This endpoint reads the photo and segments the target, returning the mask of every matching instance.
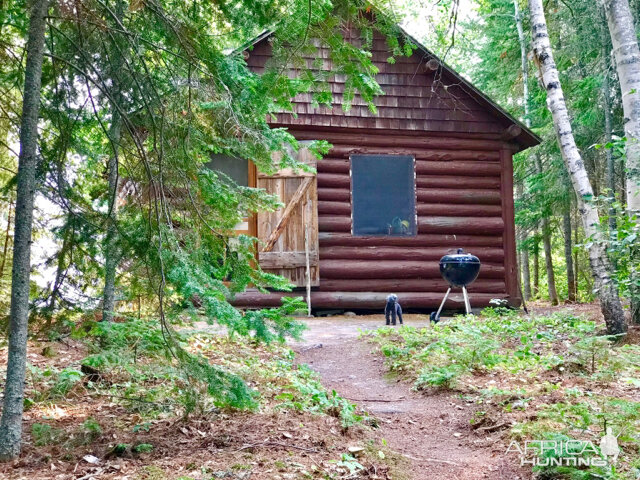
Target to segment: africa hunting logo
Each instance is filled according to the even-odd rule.
[[[522,466],[528,465],[541,467],[564,466],[571,466],[576,467],[585,466],[604,467],[611,463],[615,464],[621,451],[618,445],[617,437],[612,434],[612,429],[608,427],[605,435],[600,439],[599,451],[591,441],[571,440],[526,440],[523,445],[513,440],[507,449],[505,453],[519,453]]]

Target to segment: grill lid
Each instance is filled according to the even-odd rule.
[[[439,264],[480,264],[480,260],[476,256],[469,253],[464,253],[463,249],[459,248],[456,254],[448,254],[442,257]]]
[[[479,258],[469,253],[463,253],[463,249],[458,249],[458,253],[454,254],[446,255],[441,258],[439,266],[441,275],[451,287],[460,287],[469,285],[477,278],[481,266]]]

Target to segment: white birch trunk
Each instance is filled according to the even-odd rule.
[[[612,41],[613,50],[615,57],[618,76],[621,89],[623,105],[625,134],[627,138],[626,153],[627,178],[626,183],[628,210],[635,214],[640,213],[640,50],[632,15],[628,0],[605,0],[604,5]]]
[[[626,331],[626,324],[616,286],[612,279],[611,266],[607,256],[605,240],[599,229],[599,214],[593,202],[593,192],[581,154],[576,145],[557,69],[552,52],[544,13],[542,0],[529,0],[534,54],[540,66],[543,83],[547,93],[547,106],[552,115],[555,130],[557,134],[561,153],[577,196],[578,206],[586,236],[590,239],[590,245],[588,249],[595,289],[600,301],[601,308],[609,334],[618,334]]]
[[[610,32],[622,97],[624,118],[624,127],[627,140],[626,145],[626,179],[627,211],[630,217],[638,217],[640,213],[640,50],[632,14],[628,0],[604,0],[604,7]],[[631,270],[631,315],[634,323],[640,323],[640,290],[635,284],[639,281],[638,261],[632,261]]]

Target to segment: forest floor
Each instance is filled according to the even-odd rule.
[[[322,382],[380,419],[380,433],[389,447],[410,460],[411,478],[417,480],[442,478],[461,479],[585,479],[589,478],[640,479],[640,328],[632,325],[624,338],[606,337],[598,305],[565,305],[554,307],[540,303],[529,306],[530,316],[502,310],[484,311],[482,316],[446,318],[435,327],[429,324],[427,315],[407,315],[404,326],[384,327],[382,316],[333,318],[310,321],[305,343],[297,345],[298,361],[307,363],[321,374]],[[611,427],[622,450],[615,466],[601,454],[599,448],[607,427]],[[545,442],[546,452],[537,450],[541,441]],[[579,458],[590,465],[575,466]],[[532,450],[525,450],[525,442],[531,442]]]
[[[435,390],[425,393],[416,392],[408,381],[389,371],[380,352],[361,337],[363,333],[383,326],[384,315],[365,316],[337,316],[307,320],[304,341],[293,344],[298,362],[307,364],[321,375],[322,382],[328,388],[336,390],[343,397],[357,404],[380,420],[380,434],[390,448],[409,460],[411,479],[422,480],[446,478],[453,480],[481,479],[512,480],[531,478],[531,468],[520,467],[519,457],[505,455],[508,445],[500,428],[491,428],[500,423],[497,419],[493,425],[485,429],[481,427],[473,428],[473,421],[478,409],[474,402],[462,400],[459,392]],[[598,305],[586,304],[553,307],[543,302],[530,305],[530,313],[536,316],[561,311],[568,311],[600,321],[601,317]],[[405,326],[429,327],[428,315],[404,315]]]
[[[258,345],[241,338],[230,339],[218,328],[199,323],[186,329],[185,343],[191,351],[207,358],[209,362],[241,377],[256,394],[257,406],[244,411],[215,406],[201,388],[193,389],[160,353],[157,357],[152,354],[161,343],[160,332],[142,322],[113,324],[119,331],[114,337],[120,345],[117,350],[101,336],[78,339],[67,337],[54,341],[32,339],[29,343],[23,452],[14,462],[0,463],[0,479],[74,480],[107,479],[136,480],[171,480],[250,479],[254,480],[321,479],[405,479],[406,460],[389,449],[372,426],[376,421],[350,403],[325,389],[311,370],[295,364],[290,348],[285,345]],[[6,367],[6,346],[0,349],[0,376]],[[100,365],[99,373],[83,372],[80,365]],[[92,344],[103,343],[98,353],[92,356]],[[124,341],[123,336],[141,329],[141,333]],[[132,353],[138,358],[134,363],[127,356]]]
[[[259,406],[246,412],[216,407],[152,352],[162,338],[151,337],[146,323],[139,324],[140,336],[128,339],[125,346],[92,356],[92,338],[30,341],[24,452],[17,461],[0,465],[0,479],[41,479],[206,480],[218,478],[239,479],[381,479],[385,480],[466,479],[522,480],[535,478],[530,466],[520,467],[520,457],[506,451],[510,443],[555,432],[589,434],[596,444],[601,436],[604,404],[614,399],[617,417],[605,417],[605,423],[636,425],[640,418],[638,387],[628,382],[640,368],[640,354],[635,345],[610,352],[595,343],[586,345],[586,356],[572,350],[574,343],[595,337],[602,325],[597,305],[550,306],[531,305],[532,316],[445,319],[434,329],[425,315],[406,315],[404,327],[383,327],[383,315],[302,319],[308,327],[303,340],[284,345],[261,346],[220,335],[220,329],[200,324],[187,328],[189,349],[245,379],[259,395]],[[634,474],[640,438],[626,431],[621,469]],[[79,368],[88,361],[101,365],[100,378],[92,378]],[[445,344],[450,350],[424,353],[424,346]],[[624,343],[637,344],[640,332],[634,327]],[[6,348],[0,348],[0,370],[5,368]],[[599,469],[594,478],[637,478],[630,476],[602,476]],[[122,361],[126,355],[133,355],[133,366]],[[122,323],[123,333],[136,329]],[[463,356],[472,351],[471,361]]]
[[[471,421],[476,409],[453,392],[436,391],[427,395],[412,390],[411,384],[388,372],[384,364],[384,357],[360,337],[359,332],[375,329],[383,325],[383,315],[371,316],[320,318],[306,321],[309,328],[305,335],[305,341],[294,345],[297,361],[307,364],[321,375],[322,381],[327,388],[336,390],[339,395],[357,404],[379,420],[379,434],[391,449],[409,459],[412,480],[446,479],[451,480],[477,480],[481,479],[516,480],[530,477],[530,471],[520,468],[517,458],[510,458],[504,454],[508,446],[500,440],[500,434],[473,430]],[[404,315],[404,321],[407,326],[422,327],[428,324],[428,317],[421,315]]]

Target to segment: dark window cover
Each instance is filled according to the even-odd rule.
[[[207,167],[217,172],[223,173],[240,186],[248,186],[248,163],[246,160],[232,157],[220,154],[211,154],[211,161],[206,164]]]
[[[352,195],[352,235],[392,235],[403,236],[416,234],[415,186],[414,160],[413,156],[387,155],[351,155]]]

